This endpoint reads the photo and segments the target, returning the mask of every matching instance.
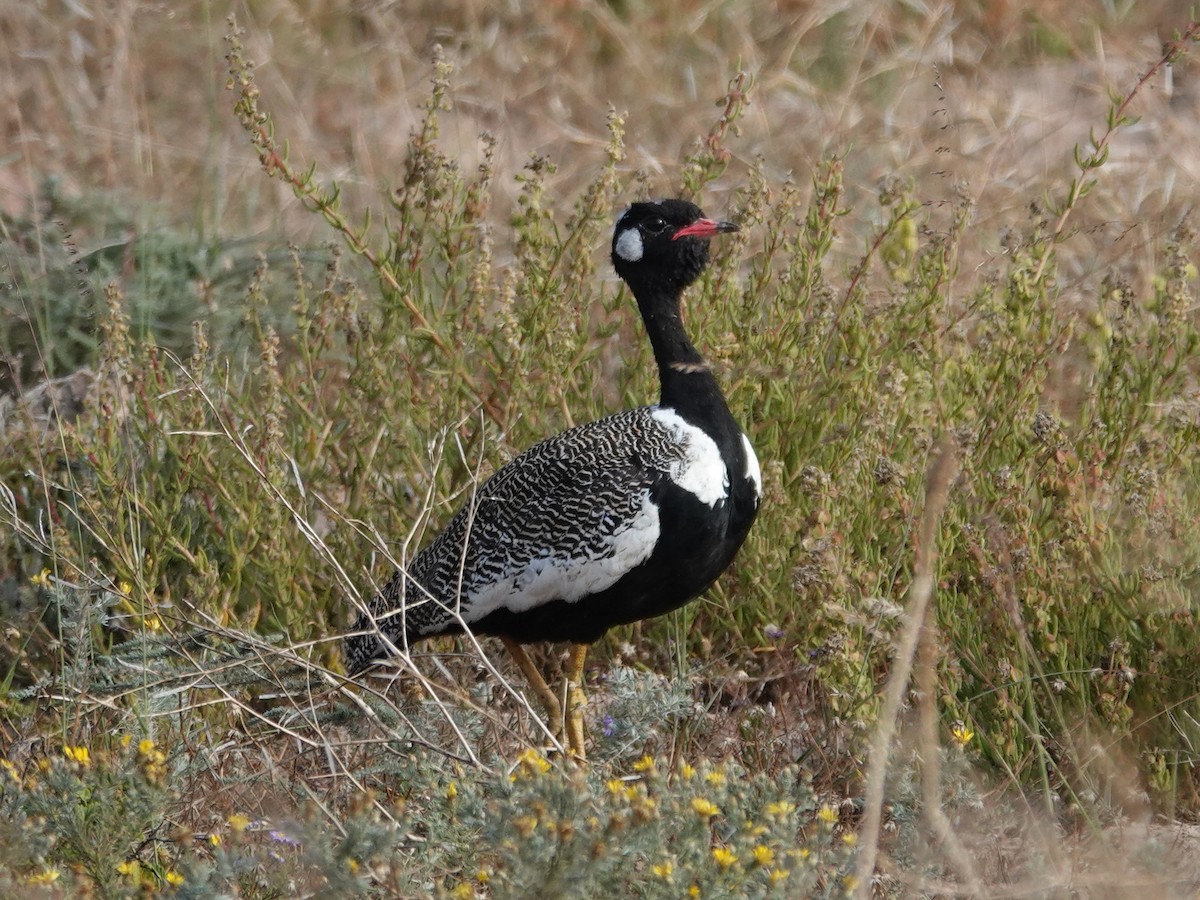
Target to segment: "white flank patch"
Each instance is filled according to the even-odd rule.
[[[650,414],[671,433],[673,439],[684,448],[684,459],[672,464],[670,477],[680,487],[693,494],[702,502],[712,507],[728,497],[729,483],[729,474],[715,441],[701,429],[689,423],[670,408],[658,408]]]
[[[649,558],[660,536],[659,512],[647,493],[637,514],[610,537],[602,555],[596,557],[567,559],[550,556],[532,560],[519,572],[479,591],[468,599],[469,611],[465,618],[476,620],[502,607],[517,613],[556,600],[572,602],[609,588],[629,571]]]
[[[745,453],[747,460],[745,476],[755,485],[755,495],[761,498],[762,494],[762,482],[760,465],[754,450],[747,435],[743,432],[742,437]]]
[[[629,262],[636,262],[642,258],[644,251],[643,240],[637,228],[631,227],[623,230],[616,240],[615,247],[618,256]]]

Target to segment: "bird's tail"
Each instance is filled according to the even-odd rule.
[[[376,661],[406,650],[409,644],[422,638],[452,630],[455,619],[445,606],[411,577],[398,570],[382,590],[357,617],[344,646],[345,666],[350,675],[360,672]]]

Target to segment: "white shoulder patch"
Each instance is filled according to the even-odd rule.
[[[762,498],[762,481],[760,465],[754,450],[747,435],[743,432],[742,437],[746,459],[746,469],[745,476],[754,484],[756,497]]]
[[[587,557],[565,558],[547,555],[530,561],[519,571],[474,593],[465,603],[464,615],[469,620],[477,620],[500,608],[521,612],[555,600],[573,602],[604,590],[616,583],[622,576],[650,557],[660,537],[660,520],[658,507],[652,503],[648,491],[643,499],[641,509],[609,537],[601,553]]]
[[[635,262],[642,258],[644,251],[643,241],[637,227],[630,227],[622,230],[615,243],[616,252],[624,261]]]
[[[712,507],[729,496],[729,474],[715,441],[701,429],[687,422],[672,409],[659,407],[651,413],[652,417],[668,429],[674,439],[684,447],[684,459],[674,464],[670,473],[671,479],[680,487],[695,495],[700,501]]]

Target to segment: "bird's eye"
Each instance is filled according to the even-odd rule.
[[[654,235],[662,233],[668,227],[666,222],[660,217],[656,216],[646,220],[643,224],[642,228],[646,233]]]

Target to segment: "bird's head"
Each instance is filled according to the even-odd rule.
[[[640,298],[647,294],[677,295],[700,275],[708,261],[709,239],[719,234],[739,231],[738,226],[730,222],[709,220],[698,206],[685,200],[669,199],[660,201],[634,203],[620,216],[614,231],[611,256],[615,271]]]

